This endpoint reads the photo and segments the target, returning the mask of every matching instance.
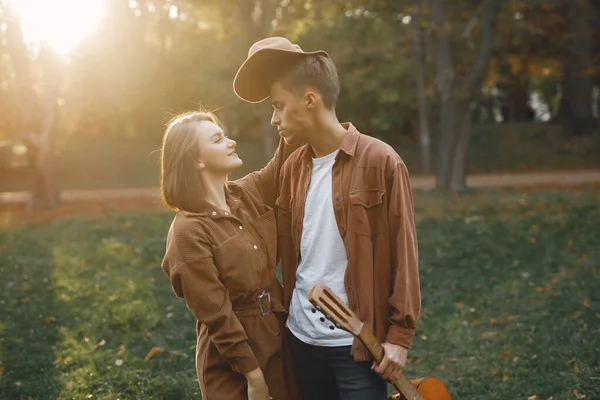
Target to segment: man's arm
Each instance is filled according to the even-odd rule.
[[[378,365],[374,364],[375,370],[389,381],[397,380],[405,364],[408,350],[412,343],[420,313],[420,287],[418,269],[418,247],[414,220],[412,191],[408,171],[405,164],[398,158],[393,166],[389,168],[387,193],[388,203],[388,217],[393,287],[389,300],[390,312],[389,320],[390,324],[386,337],[386,341],[383,345],[386,355],[383,361]]]

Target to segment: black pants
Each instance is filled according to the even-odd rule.
[[[287,329],[286,330],[294,371],[302,399],[309,400],[387,400],[387,383],[376,373],[370,369],[371,362],[355,362],[350,353],[351,346],[335,347],[325,347],[309,345],[301,341]]]

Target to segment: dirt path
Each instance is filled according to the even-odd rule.
[[[0,193],[0,229],[6,227],[15,227],[32,222],[39,223],[49,222],[71,216],[100,217],[112,212],[143,211],[166,210],[161,203],[158,187],[144,188],[81,190],[67,190],[62,192],[62,203],[59,208],[51,210],[37,210],[31,213],[27,207],[29,194],[25,192]],[[540,190],[574,190],[578,191],[592,189],[597,191],[600,186],[600,170],[587,170],[566,172],[478,175],[468,177],[468,186],[475,188],[495,188],[508,187],[520,192],[528,192]],[[414,190],[429,190],[434,188],[435,182],[434,177],[414,177],[411,179]]]
[[[562,171],[554,172],[520,173],[504,174],[474,175],[468,177],[467,182],[468,186],[474,188],[497,187],[514,187],[549,186],[553,187],[562,186],[576,186],[592,184],[600,184],[600,169],[598,170]],[[62,192],[62,199],[64,203],[86,201],[108,201],[120,199],[159,199],[159,189],[155,186],[145,188],[100,189],[90,190],[66,190]],[[27,203],[29,196],[28,192],[5,192],[0,194],[0,206],[6,205]],[[428,190],[435,188],[435,180],[433,176],[416,176],[411,178],[413,188],[419,190]]]

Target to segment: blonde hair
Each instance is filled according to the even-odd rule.
[[[200,122],[208,121],[218,125],[218,121],[214,115],[208,112],[188,112],[174,117],[168,124],[163,137],[161,156],[161,175],[160,179],[161,189],[161,197],[163,204],[176,211],[182,210],[197,213],[203,189],[202,183],[197,170],[197,165],[199,157],[199,136],[197,127]]]

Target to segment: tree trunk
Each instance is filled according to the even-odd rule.
[[[436,188],[443,190],[461,191],[465,189],[468,146],[470,125],[470,101],[474,93],[479,90],[487,72],[494,42],[496,19],[502,5],[502,0],[488,0],[484,2],[481,21],[482,28],[480,45],[475,61],[465,78],[457,80],[453,62],[443,0],[431,0],[431,14],[436,33],[436,83],[441,100],[440,142],[438,152],[438,164],[436,178]]]
[[[58,205],[60,196],[54,180],[54,166],[52,152],[52,135],[55,127],[59,82],[59,75],[58,66],[48,49],[43,48],[40,54],[44,68],[45,98],[40,117],[35,105],[39,101],[33,89],[34,84],[31,69],[31,64],[24,41],[18,18],[10,7],[6,6],[4,10],[6,15],[6,29],[9,52],[16,79],[20,117],[19,135],[27,144],[33,177],[29,209],[36,209],[42,207],[54,207]]]
[[[420,138],[421,152],[421,171],[428,174],[431,170],[431,139],[430,137],[426,93],[426,89],[422,51],[421,36],[421,12],[422,14],[421,0],[413,0],[416,8],[413,18],[413,54],[416,79],[417,92],[418,102]]]
[[[54,208],[60,205],[60,194],[56,180],[55,173],[55,165],[53,153],[53,139],[56,131],[60,77],[60,73],[57,59],[52,50],[48,48],[43,48],[40,56],[44,69],[44,80],[45,86],[44,91],[43,118],[40,132],[33,134],[38,136],[38,156],[35,166],[35,173],[34,186],[30,202],[29,209],[46,208]]]
[[[467,104],[466,110],[458,110],[457,115],[465,115],[460,122],[460,133],[457,150],[453,162],[452,173],[450,179],[450,190],[454,192],[461,192],[465,191],[467,187],[466,182],[466,176],[468,161],[468,146],[470,137],[471,123],[471,111],[469,105]]]
[[[592,34],[593,30],[593,13],[588,0],[577,0],[573,2],[572,13],[569,20],[569,53],[566,62],[565,82],[564,91],[566,101],[561,104],[568,107],[564,112],[568,117],[573,135],[591,134],[594,127],[594,120],[592,108],[593,86],[592,78],[594,71],[591,57],[593,44]]]
[[[16,89],[20,123],[19,131],[19,135],[23,136],[26,130],[36,127],[36,113],[35,106],[37,102],[37,97],[33,88],[33,80],[29,57],[26,46],[23,40],[23,34],[20,27],[20,22],[16,13],[12,8],[9,1],[4,7],[7,47],[15,77]]]

